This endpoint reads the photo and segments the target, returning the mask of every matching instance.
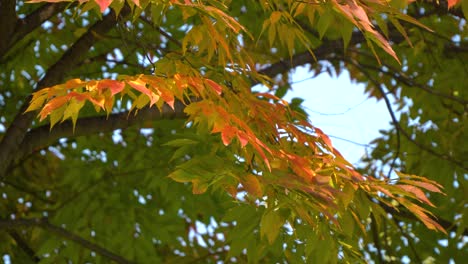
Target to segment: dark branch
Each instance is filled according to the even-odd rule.
[[[1,38],[0,45],[0,59],[4,53],[3,51],[7,49],[8,45],[8,41],[11,37],[14,31],[17,19],[16,10],[15,11],[16,5],[16,0],[0,0],[0,40]]]
[[[23,250],[26,255],[29,256],[32,261],[36,263],[40,262],[40,258],[37,256],[36,255],[34,251],[22,237],[14,230],[9,230],[8,233],[15,241],[19,248],[20,246],[21,250]]]
[[[123,257],[118,255],[114,253],[71,232],[61,227],[56,226],[48,222],[48,220],[44,218],[22,219],[10,219],[0,218],[0,229],[14,229],[22,227],[39,227],[65,239],[72,241],[98,254],[118,263],[127,264],[131,262]]]
[[[397,81],[410,87],[418,88],[426,92],[435,96],[440,97],[457,102],[465,106],[468,106],[468,100],[464,99],[465,98],[455,96],[448,94],[443,93],[436,90],[432,89],[427,85],[422,84],[417,82],[416,81],[399,70],[387,64],[383,65],[390,70],[384,70],[384,68],[373,65],[361,63],[359,64],[365,68],[373,70],[379,73],[381,73],[393,78]],[[353,52],[359,53],[359,55],[364,55],[364,53],[353,50]]]
[[[73,125],[71,121],[67,121],[57,125],[51,130],[49,125],[40,126],[28,132],[25,137],[16,154],[16,159],[21,159],[34,152],[55,143],[58,139],[83,136],[95,134],[102,132],[110,132],[119,129],[124,129],[134,125],[139,124],[145,121],[154,120],[182,118],[186,118],[184,111],[185,105],[179,101],[175,101],[174,110],[167,105],[163,105],[162,112],[155,107],[142,109],[136,113],[123,112],[109,115],[109,117],[105,116],[101,116],[87,117],[78,119],[75,130],[73,132]]]
[[[368,73],[359,63],[355,62],[352,60],[346,60],[348,61],[362,72],[374,85],[379,90],[381,94],[384,99],[387,109],[391,117],[392,122],[396,129],[397,143],[396,149],[393,160],[392,159],[387,177],[390,178],[392,172],[395,166],[397,160],[400,154],[401,142],[400,129],[399,122],[391,105],[391,103],[381,84]]]

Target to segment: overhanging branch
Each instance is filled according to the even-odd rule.
[[[67,240],[72,241],[90,250],[95,252],[100,255],[118,263],[125,264],[133,263],[125,258],[110,251],[75,234],[61,227],[50,224],[46,218],[20,219],[10,219],[0,218],[0,229],[15,229],[23,227],[39,227]]]
[[[73,132],[73,123],[69,120],[59,124],[50,129],[49,125],[40,126],[28,132],[25,137],[16,154],[16,159],[20,159],[38,150],[55,143],[58,139],[83,136],[95,134],[102,132],[110,132],[119,129],[124,129],[137,124],[140,124],[145,121],[166,119],[185,118],[187,117],[184,111],[185,106],[181,101],[176,101],[174,105],[174,110],[167,105],[163,105],[161,112],[156,107],[140,109],[136,114],[127,112],[111,114],[108,117],[104,115],[102,116],[87,117],[78,119],[75,130]]]

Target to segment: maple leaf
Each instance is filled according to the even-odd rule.
[[[61,96],[52,99],[48,102],[45,105],[42,109],[39,114],[40,118],[40,121],[44,120],[52,111],[62,106],[69,101],[69,97],[67,96]]]
[[[449,9],[453,7],[462,1],[460,0],[448,0],[448,7]]]
[[[98,5],[99,5],[101,13],[102,12],[104,12],[109,6],[112,2],[114,0],[95,0]]]
[[[221,134],[222,140],[224,145],[227,146],[231,143],[232,139],[236,136],[238,129],[232,126],[228,125],[227,125],[222,129]]]
[[[150,100],[150,106],[154,105],[159,99],[159,96],[157,95],[153,92],[150,89],[146,88],[146,83],[139,79],[135,80],[127,81],[127,82],[130,86],[146,95],[147,95]]]
[[[206,82],[219,96],[222,92],[222,87],[218,84],[212,80],[208,79],[205,79]]]
[[[101,90],[105,88],[109,88],[111,91],[111,95],[115,95],[123,90],[125,86],[125,83],[123,82],[107,79],[106,79],[98,82],[98,89]]]

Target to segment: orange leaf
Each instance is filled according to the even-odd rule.
[[[426,196],[422,190],[414,186],[410,185],[398,185],[399,188],[403,189],[403,190],[412,194],[420,201],[422,201],[427,204],[428,204],[433,207],[435,207]]]
[[[333,150],[332,142],[331,141],[329,137],[324,133],[323,132],[322,130],[318,128],[314,128],[316,133],[317,133],[320,138],[324,141],[329,148]]]
[[[104,98],[102,98],[96,99],[87,94],[85,94],[74,92],[70,92],[67,96],[69,99],[74,98],[78,101],[88,100],[94,104],[102,108],[104,108]]]
[[[219,96],[222,92],[222,87],[218,84],[212,80],[210,79],[205,79],[206,83],[214,89],[212,90],[216,90],[215,91]]]
[[[95,0],[96,2],[100,7],[100,11],[103,12],[107,9],[110,4],[111,4],[112,0]]]
[[[448,0],[448,7],[449,9],[453,7],[459,3],[460,2],[462,1],[460,0]]]
[[[241,178],[241,182],[247,192],[252,195],[256,197],[260,197],[264,194],[263,193],[260,181],[259,182],[258,176],[256,176],[252,174],[249,174]]]
[[[138,79],[139,80],[131,81],[127,81],[128,84],[135,89],[147,95],[150,99],[150,106],[154,105],[158,100],[159,98],[160,97],[150,90],[151,89],[146,88],[146,83]]]
[[[237,131],[238,129],[232,126],[228,125],[224,127],[221,133],[222,140],[224,145],[227,146],[229,145],[234,137],[235,135],[236,137]]]
[[[447,234],[445,230],[441,225],[428,215],[426,214],[427,210],[415,204],[414,204],[402,199],[398,199],[398,201],[402,204],[412,213],[423,222],[424,225],[430,229],[434,230],[438,230],[446,234]]]
[[[125,83],[123,82],[107,79],[105,79],[98,82],[98,89],[101,90],[105,88],[109,88],[111,90],[111,94],[114,95],[120,92],[124,89],[125,85]]]
[[[158,87],[158,90],[160,93],[161,98],[173,109],[174,109],[174,105],[175,101],[173,93],[169,90],[162,87]]]
[[[40,118],[40,121],[44,120],[52,111],[60,107],[69,101],[69,97],[67,96],[62,96],[54,98],[47,103],[40,112],[39,114]]]
[[[410,180],[401,179],[400,182],[403,182],[411,185],[420,187],[432,192],[435,192],[443,194],[443,193],[440,189],[440,188],[433,184],[427,182],[423,182]]]
[[[84,83],[87,83],[79,79],[70,79],[72,80],[68,80],[65,84],[65,87],[68,89],[72,89],[83,86]]]
[[[246,133],[242,131],[238,131],[237,135],[238,139],[241,144],[242,147],[245,147],[248,143],[248,137]]]

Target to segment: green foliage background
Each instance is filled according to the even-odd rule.
[[[287,219],[295,205],[302,202],[301,197],[285,194],[274,201],[262,201],[248,195],[235,200],[221,188],[230,174],[245,173],[237,157],[206,129],[195,129],[181,117],[139,120],[127,128],[113,130],[102,118],[103,130],[99,133],[60,136],[60,129],[49,131],[58,135],[50,141],[48,123],[35,121],[19,128],[31,132],[43,130],[36,138],[28,138],[11,153],[2,154],[8,144],[6,135],[19,115],[23,115],[24,105],[35,88],[53,85],[72,78],[90,79],[115,78],[117,74],[134,75],[156,71],[148,60],[151,55],[160,58],[177,49],[192,25],[199,22],[195,16],[186,20],[179,8],[166,8],[162,1],[140,1],[149,5],[143,14],[125,5],[118,17],[111,11],[100,15],[96,2],[90,2],[81,7],[74,3],[27,4],[22,1],[0,0],[0,141],[0,164],[13,160],[0,179],[0,255],[8,255],[13,263],[107,263],[111,261],[145,263],[310,263],[367,262],[462,263],[467,254],[466,181],[468,176],[467,117],[468,95],[468,41],[466,17],[468,5],[465,1],[449,11],[445,1],[417,1],[406,8],[405,1],[390,1],[389,7],[400,7],[434,32],[407,22],[396,23],[376,9],[372,20],[389,40],[402,65],[374,44],[380,65],[365,38],[326,1],[317,3],[317,15],[296,19],[310,47],[297,38],[291,42],[291,27],[272,33],[265,30],[263,22],[272,17],[260,7],[258,1],[225,1],[228,14],[236,18],[255,37],[252,41],[244,34],[243,45],[255,58],[264,74],[274,79],[271,91],[281,98],[289,87],[289,70],[301,65],[310,65],[310,72],[350,73],[352,79],[366,85],[366,94],[381,100],[396,101],[397,105],[387,104],[394,115],[394,126],[372,142],[375,148],[359,170],[365,174],[386,177],[389,166],[406,173],[424,176],[443,185],[446,196],[433,193],[429,197],[436,207],[430,210],[448,233],[431,231],[404,209],[399,211],[367,201],[363,192],[352,198],[361,205],[359,215],[365,216],[363,233],[351,218],[341,222],[341,233],[328,230],[325,218],[316,217],[316,225],[307,224],[305,220],[289,223]],[[205,194],[192,194],[192,184],[174,182],[168,175],[176,179],[197,175],[204,178],[199,185],[209,188]],[[80,118],[99,116],[89,104],[80,113]],[[81,50],[74,43],[88,34],[89,47]],[[276,1],[275,11],[287,9],[293,1]],[[125,100],[114,108],[115,113],[129,110]],[[30,150],[30,142],[42,142]],[[87,125],[78,120],[77,130]],[[301,112],[300,103],[291,106]],[[307,48],[311,48],[316,58],[312,57]],[[280,206],[271,207],[279,200]]]

